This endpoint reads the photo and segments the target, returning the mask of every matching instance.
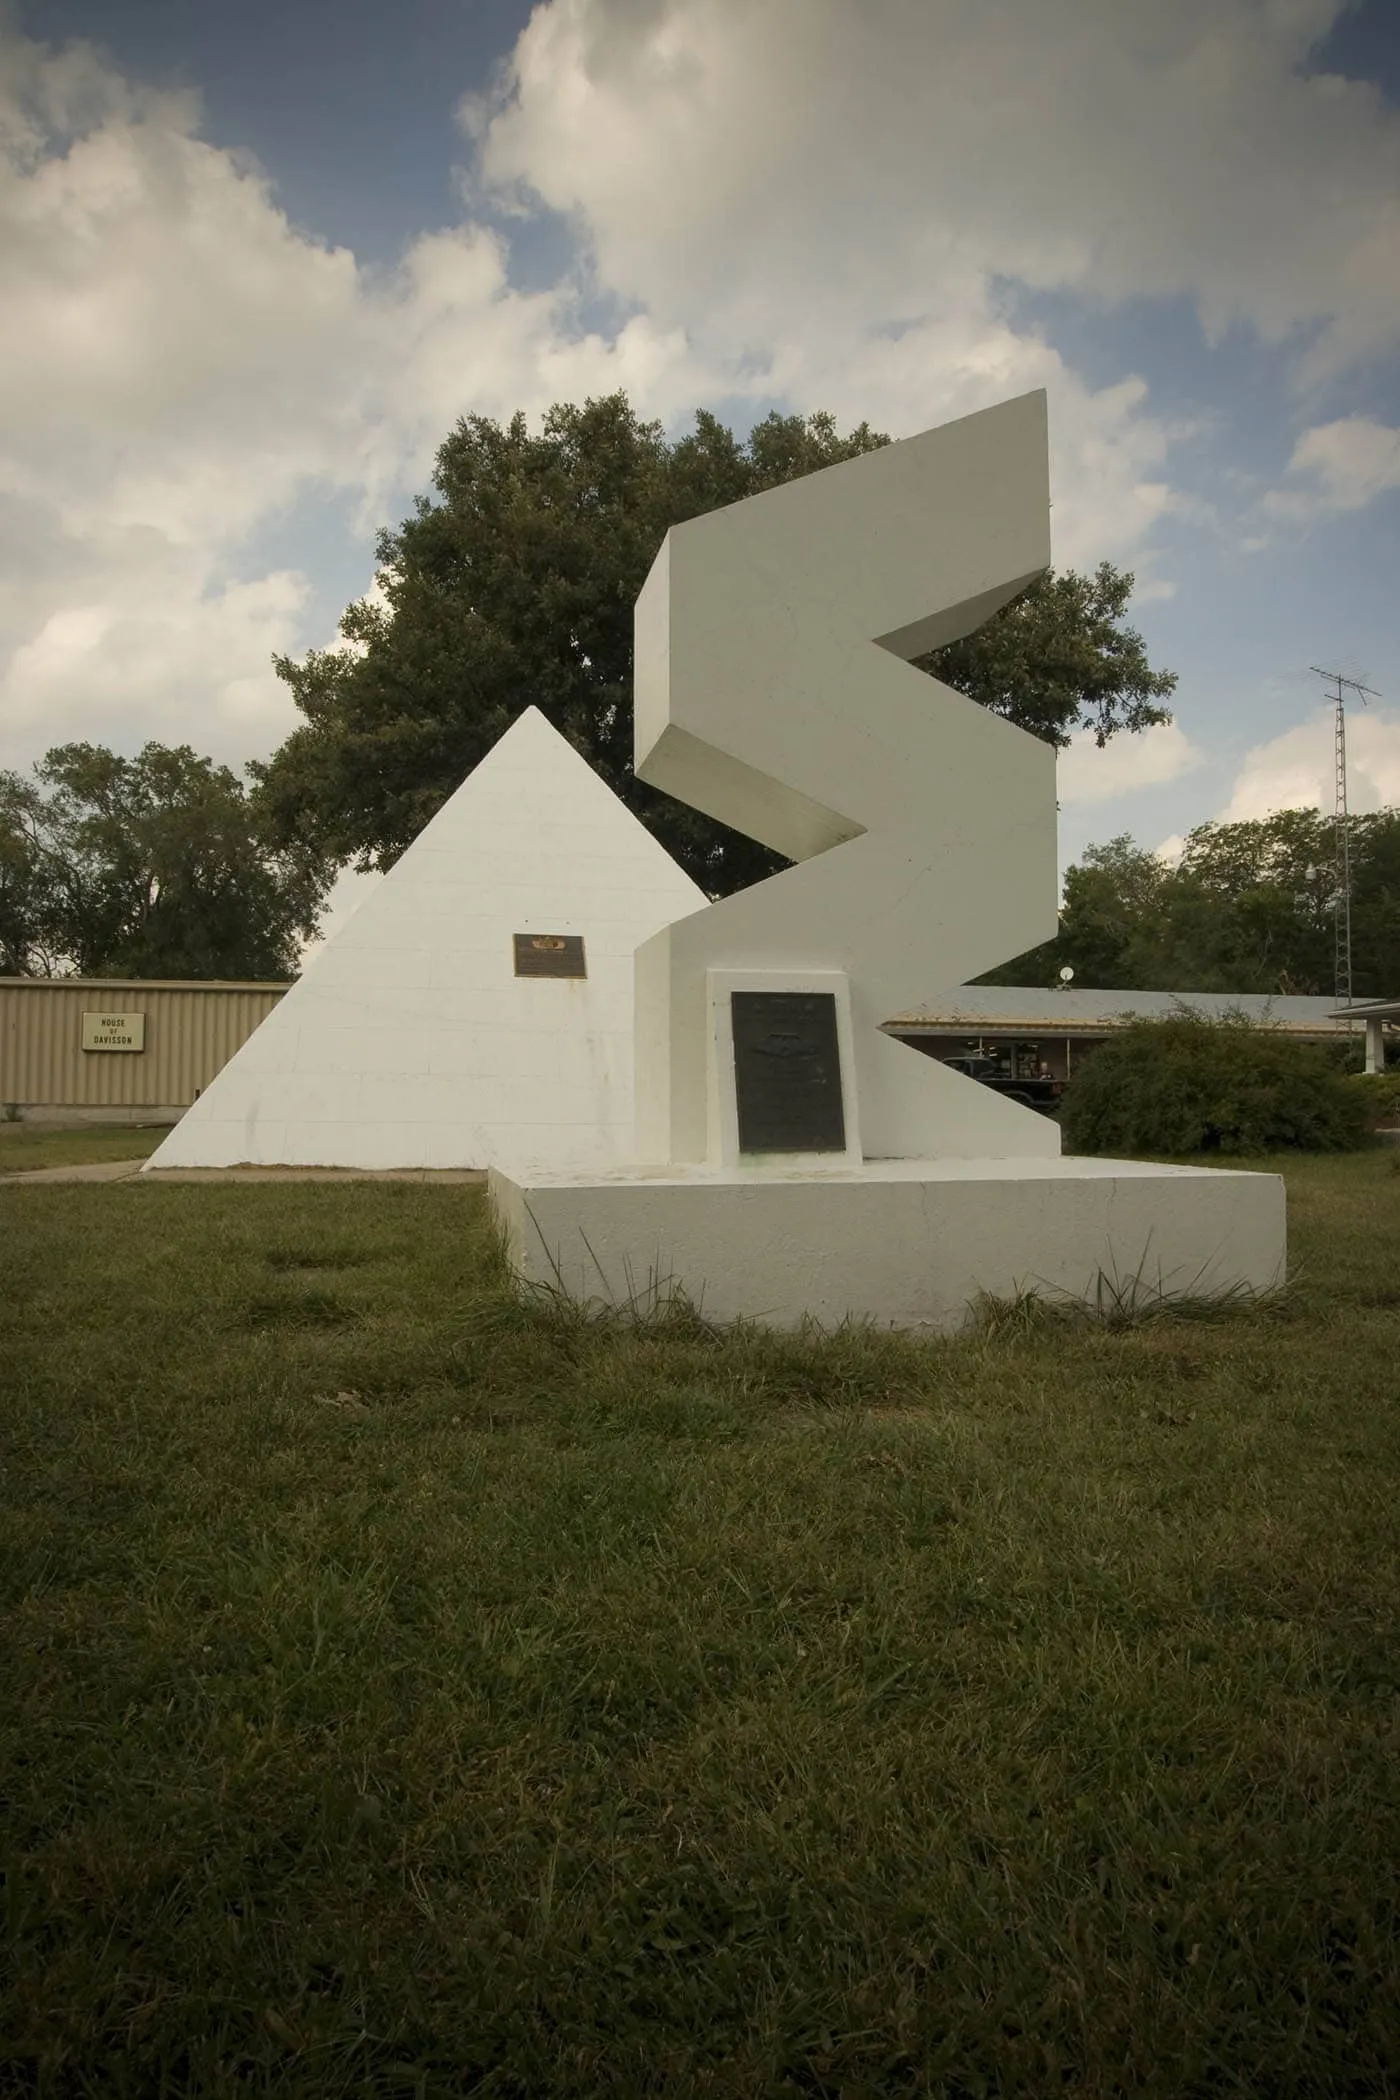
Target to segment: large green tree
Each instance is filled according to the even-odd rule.
[[[433,499],[418,498],[415,515],[377,541],[383,605],[356,603],[341,620],[342,647],[274,661],[304,719],[269,765],[255,769],[275,833],[366,868],[388,868],[516,717],[533,703],[560,729],[711,895],[728,894],[784,865],[777,856],[637,781],[632,771],[632,606],[668,527],[890,442],[864,424],[842,437],[828,414],[767,417],[742,444],[710,412],[698,411],[694,432],[669,445],[659,423],[641,424],[623,395],[553,407],[533,437],[520,413],[505,427],[478,415],[461,420],[437,453]],[[1041,579],[976,635],[921,660],[921,667],[1057,745],[1086,725],[1099,740],[1166,721],[1174,676],[1150,669],[1140,637],[1121,623],[1133,582],[1104,563],[1092,578],[1066,572]]]
[[[990,973],[985,982],[1051,984],[1067,964],[1080,984],[1088,987],[1325,995],[1334,990],[1337,881],[1335,823],[1316,809],[1294,809],[1254,821],[1202,824],[1189,833],[1180,862],[1172,868],[1124,835],[1090,849],[1067,873],[1058,938]],[[1400,985],[1400,811],[1390,810],[1350,818],[1353,987],[1356,997],[1390,997]]]
[[[0,773],[0,970],[7,974],[69,974],[185,978],[278,978],[296,973],[301,939],[313,934],[334,868],[308,848],[269,843],[243,782],[191,749],[148,743],[134,760],[99,746],[76,743],[51,749],[28,780],[12,772]]]

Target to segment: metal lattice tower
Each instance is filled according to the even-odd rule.
[[[1351,943],[1351,882],[1344,690],[1353,690],[1365,704],[1367,696],[1380,697],[1372,688],[1338,673],[1312,666],[1313,673],[1335,684],[1336,692],[1330,695],[1335,711],[1334,744],[1335,796],[1334,813],[1337,893],[1334,909],[1334,991],[1338,1005],[1348,1007],[1353,1003]]]

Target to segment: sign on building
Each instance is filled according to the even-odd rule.
[[[83,1051],[140,1052],[144,1050],[145,1012],[110,1013],[84,1010],[82,1014],[82,1029],[81,1046]]]

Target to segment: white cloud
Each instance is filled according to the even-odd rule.
[[[1146,385],[1135,377],[1093,392],[1043,339],[1014,332],[984,297],[979,305],[971,293],[967,301],[910,326],[893,341],[848,321],[844,329],[780,332],[762,390],[829,409],[842,425],[866,420],[900,437],[1043,385],[1050,393],[1053,558],[1060,567],[1091,566],[1101,559],[1137,556],[1145,594],[1151,591],[1150,557],[1141,553],[1153,528],[1176,509],[1177,500],[1164,475],[1172,429],[1145,412]]]
[[[414,241],[396,272],[371,280],[346,249],[330,250],[292,229],[255,164],[197,139],[198,100],[132,87],[81,44],[57,54],[0,26],[0,535],[0,763],[25,766],[51,743],[85,736],[129,747],[152,735],[235,761],[273,749],[296,720],[290,696],[270,669],[273,652],[300,652],[310,585],[299,570],[259,563],[256,540],[309,490],[349,492],[361,534],[405,509],[448,428],[466,408],[495,416],[621,386],[677,412],[712,386],[678,335],[639,316],[612,342],[577,334],[571,287],[529,296],[510,290],[498,238],[472,226]]]
[[[644,308],[656,330],[681,329],[697,360],[731,373],[730,387],[830,409],[842,423],[865,419],[900,436],[1039,385],[1051,390],[1056,562],[1066,565],[1133,556],[1147,592],[1172,588],[1151,574],[1150,533],[1178,504],[1166,473],[1170,443],[1187,432],[1150,415],[1139,377],[1093,391],[1037,333],[1015,325],[995,273],[1044,284],[1047,253],[1063,248],[1075,209],[1057,207],[1049,229],[1042,175],[1028,168],[1028,195],[1009,191],[997,167],[1009,129],[1015,159],[1031,105],[1033,139],[1054,143],[1061,119],[1036,78],[996,81],[1008,41],[1040,56],[1039,14],[1020,13],[1010,38],[1003,5],[973,16],[923,1],[778,0],[760,9],[732,0],[556,0],[534,10],[494,104],[472,97],[462,115],[481,152],[485,184],[520,209],[536,198],[572,217],[601,285]]]
[[[269,653],[296,640],[306,581],[287,569],[240,578],[230,565],[255,525],[288,504],[307,475],[339,479],[356,450],[353,414],[332,374],[359,295],[354,260],[293,235],[255,171],[195,140],[193,98],[149,93],[120,80],[81,44],[58,54],[0,30],[0,464],[5,560],[0,576],[0,761],[21,762],[66,737],[188,740],[222,757],[265,746],[279,711]]]
[[[498,235],[482,227],[465,226],[416,238],[386,285],[366,295],[362,326],[373,389],[366,388],[374,492],[424,478],[442,438],[465,411],[506,419],[518,409],[537,418],[554,402],[626,389],[641,412],[670,419],[691,408],[706,394],[726,390],[729,377],[718,364],[698,360],[680,328],[661,329],[648,315],[632,316],[611,341],[573,326],[579,290],[569,282],[545,292],[519,293],[508,286],[505,250]]]
[[[63,528],[75,537],[145,529],[176,548],[203,542],[212,531],[230,540],[260,518],[307,473],[336,474],[353,430],[353,406],[340,383],[338,346],[356,323],[357,271],[348,251],[330,252],[291,232],[260,176],[190,136],[189,98],[148,96],[125,108],[113,91],[114,112],[85,137],[51,139],[48,154],[31,167],[0,163],[0,260],[7,325],[0,339],[0,397],[5,403],[6,478],[25,486],[40,478]]]
[[[1400,488],[1400,429],[1359,414],[1309,428],[1297,441],[1287,468],[1295,486],[1268,492],[1260,504],[1265,517],[1280,524],[1305,525],[1329,515],[1361,509],[1390,489]],[[1255,551],[1269,542],[1267,534],[1247,542],[1246,551]]]
[[[201,598],[192,594],[164,603],[99,601],[60,608],[13,654],[6,680],[7,727],[19,744],[33,752],[101,726],[110,711],[123,724],[124,742],[190,742],[203,752],[235,765],[285,732],[286,692],[267,667],[270,648],[286,650],[299,640],[306,589],[304,577],[284,570]],[[91,694],[96,685],[102,718],[92,725],[73,699]]]
[[[1345,0],[1036,0],[767,0],[555,0],[534,10],[493,108],[475,100],[467,114],[490,180],[574,216],[592,241],[602,281],[644,304],[660,325],[704,323],[707,338],[762,353],[783,333],[783,316],[846,339],[853,313],[869,324],[984,308],[988,275],[1113,300],[1142,295],[1191,297],[1212,340],[1241,322],[1272,343],[1312,330],[1301,369],[1314,376],[1395,341],[1400,324],[1392,289],[1400,277],[1400,120],[1373,86],[1299,71]]]
[[[706,399],[775,398],[905,434],[1032,386],[1050,388],[1057,563],[1133,560],[1143,601],[1171,593],[1152,565],[1153,532],[1190,511],[1172,485],[1171,447],[1186,432],[1155,415],[1139,377],[1093,389],[1005,301],[1003,279],[1099,297],[1187,293],[1216,333],[1241,320],[1272,340],[1312,329],[1314,369],[1392,339],[1398,123],[1371,90],[1295,71],[1341,0],[1181,0],[1173,8],[1092,0],[765,0],[550,0],[533,11],[499,94],[473,104],[477,197],[570,212],[581,239],[580,277],[539,293],[512,290],[501,236],[473,222],[417,238],[394,271],[376,275],[291,227],[256,164],[200,140],[198,98],[133,85],[80,43],[58,53],[0,26],[0,724],[0,763],[22,764],[62,737],[184,739],[230,760],[267,752],[296,720],[269,656],[305,647],[307,576],[258,554],[258,537],[312,490],[350,496],[360,532],[402,513],[454,418],[468,410],[497,417],[624,386],[641,413],[673,424]],[[1157,732],[1066,763],[1072,793],[1091,801],[1184,771],[1190,746]],[[1363,443],[1350,424],[1324,426],[1298,467],[1333,499],[1364,484]],[[636,309],[616,331],[581,333],[578,297],[598,290]]]
[[[1139,789],[1168,784],[1204,764],[1204,753],[1190,742],[1176,722],[1131,735],[1120,734],[1098,749],[1091,732],[1076,734],[1068,748],[1060,753],[1057,766],[1057,791],[1062,808],[1084,807],[1110,801]]]
[[[1397,340],[1400,318],[1390,288],[1400,277],[1400,122],[1372,87],[1299,70],[1346,0],[1181,0],[1169,10],[1117,0],[859,0],[554,0],[535,9],[493,96],[472,96],[463,111],[486,189],[521,211],[537,199],[570,217],[604,287],[642,307],[660,331],[678,326],[698,353],[748,373],[771,394],[873,421],[899,436],[1034,385],[1051,389],[1056,561],[1076,566],[1105,557],[1136,564],[1144,602],[1173,590],[1156,571],[1150,538],[1161,520],[1188,512],[1169,480],[1170,445],[1191,432],[1154,416],[1135,377],[1094,393],[1036,334],[1014,324],[997,287],[1004,281],[1110,302],[1135,296],[1192,298],[1212,341],[1242,323],[1270,343],[1292,341],[1299,378],[1316,378]]]
[[[1330,812],[1334,803],[1334,718],[1331,710],[1319,709],[1312,718],[1247,752],[1229,802],[1217,821],[1227,822],[1259,819],[1281,808],[1319,808]],[[1363,813],[1400,805],[1400,714],[1372,707],[1347,710],[1348,801],[1352,811]]]

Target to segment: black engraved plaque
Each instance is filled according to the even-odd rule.
[[[835,1000],[832,993],[734,992],[730,995],[740,1153],[843,1151],[846,1147]]]
[[[517,977],[535,976],[542,977],[582,978],[587,976],[583,937],[576,935],[517,934],[513,935],[514,947],[514,970]]]

